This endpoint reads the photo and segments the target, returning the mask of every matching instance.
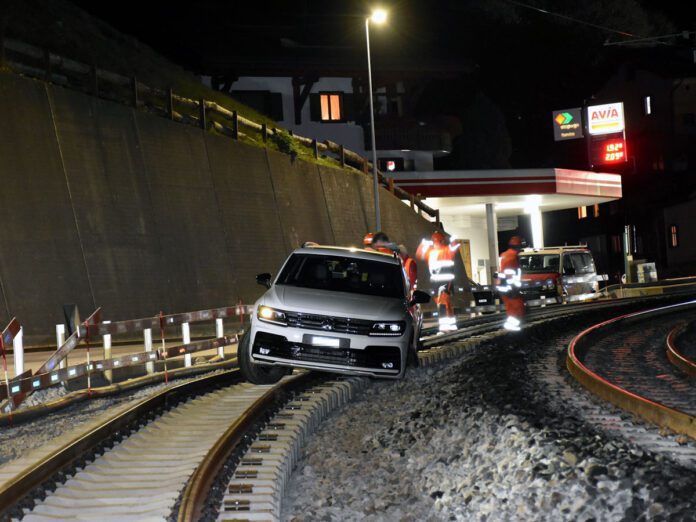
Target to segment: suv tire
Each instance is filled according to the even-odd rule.
[[[251,351],[249,332],[246,332],[242,337],[238,345],[237,355],[239,368],[244,378],[253,384],[262,385],[273,384],[277,382],[284,376],[288,374],[287,368],[277,366],[267,366],[255,364],[251,361],[250,355]]]

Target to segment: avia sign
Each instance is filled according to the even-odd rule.
[[[615,103],[587,107],[587,119],[588,131],[590,135],[599,135],[623,132],[625,128],[623,102]]]

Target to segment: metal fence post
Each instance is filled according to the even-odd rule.
[[[199,119],[200,125],[203,130],[207,130],[206,111],[205,100],[201,97],[199,101]]]
[[[216,318],[216,336],[218,339],[224,337],[224,330],[223,319],[221,318]],[[218,349],[218,356],[222,358],[224,358],[224,346],[220,346]]]
[[[153,352],[152,332],[151,328],[145,328],[144,331],[144,347],[146,352]],[[154,362],[146,362],[146,373],[150,374],[154,373]]]
[[[318,140],[314,139],[312,141],[312,146],[314,158],[317,159],[319,158],[318,145],[317,141]]]
[[[13,340],[13,350],[14,360],[15,376],[18,376],[24,373],[24,358],[23,335],[23,327],[20,327],[19,331]]]
[[[112,338],[111,334],[103,334],[103,357],[105,361],[112,359]],[[105,370],[104,375],[105,379],[111,384],[113,380],[113,374],[112,370]],[[102,324],[110,324],[112,321],[105,320]]]
[[[133,76],[131,80],[132,102],[133,107],[137,109],[139,105],[139,95],[137,77]]]
[[[184,322],[182,325],[182,331],[183,345],[187,345],[191,343],[190,330],[190,326],[188,322]],[[184,363],[185,367],[191,367],[192,363],[191,353],[186,353],[184,359]]]
[[[170,120],[174,120],[174,108],[173,91],[171,88],[167,90],[167,95],[166,93],[167,98],[166,103],[167,101],[167,113]]]
[[[232,125],[233,139],[238,140],[239,138],[239,126],[238,115],[237,111],[233,111],[232,121]]]
[[[345,167],[346,163],[345,162],[345,150],[343,144],[339,145],[339,149],[340,161],[341,167]]]
[[[261,132],[262,140],[264,143],[267,142],[268,134],[267,124],[263,123],[261,125]]]

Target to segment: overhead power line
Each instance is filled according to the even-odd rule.
[[[553,17],[594,28],[602,31],[611,33],[630,38],[643,38],[642,35],[631,33],[596,24],[559,13],[550,11],[513,0],[504,0],[507,2],[516,6],[531,10]]]

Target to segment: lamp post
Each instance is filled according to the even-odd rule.
[[[371,16],[365,19],[366,44],[367,52],[368,80],[371,133],[372,156],[373,166],[373,184],[374,196],[375,218],[375,231],[381,230],[381,223],[379,197],[378,173],[375,130],[375,125],[373,101],[372,76],[370,52],[369,26],[370,20],[377,24],[382,24],[386,21],[387,15],[386,11],[380,9],[376,9]]]

